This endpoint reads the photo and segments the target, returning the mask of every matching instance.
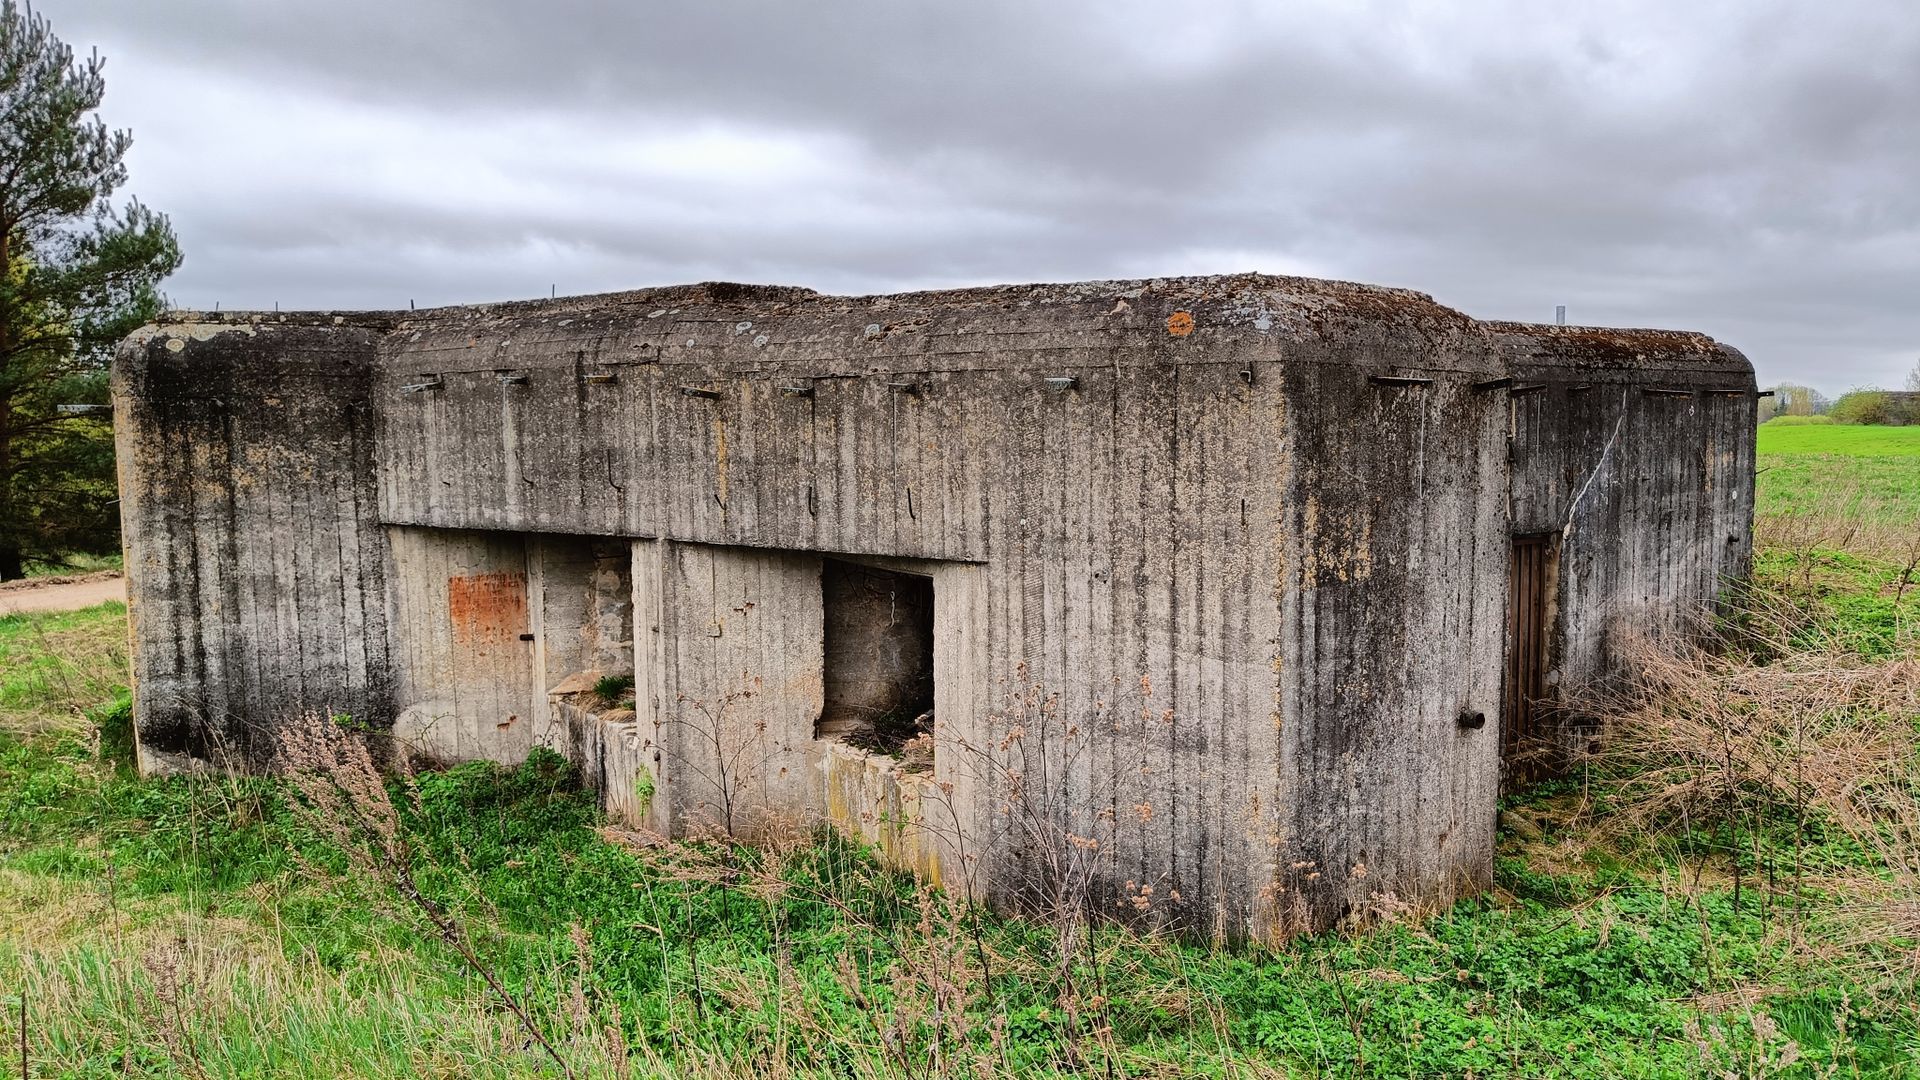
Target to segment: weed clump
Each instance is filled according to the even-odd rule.
[[[598,679],[593,688],[594,696],[607,706],[631,710],[634,708],[636,679],[632,674],[604,676]]]
[[[98,731],[98,752],[101,760],[124,772],[130,772],[137,767],[137,755],[133,723],[133,703],[130,691],[123,690],[111,699],[86,711],[86,719]]]

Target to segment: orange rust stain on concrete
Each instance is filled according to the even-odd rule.
[[[527,579],[524,572],[500,572],[450,577],[448,582],[449,614],[454,642],[465,645],[494,645],[516,642],[527,629]]]
[[[1172,313],[1166,322],[1168,332],[1174,336],[1184,337],[1192,333],[1195,324],[1192,313],[1183,310]]]

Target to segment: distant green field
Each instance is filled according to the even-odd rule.
[[[1800,424],[1771,421],[1757,428],[1757,449],[1759,454],[1825,455],[1834,454],[1861,457],[1890,456],[1920,456],[1920,425],[1898,427],[1836,424]]]
[[[1920,426],[1790,425],[1767,423],[1758,428],[1756,509],[1764,539],[1793,546],[1782,529],[1806,534],[1806,525],[1792,526],[1792,519],[1824,521],[1835,542],[1845,547],[1844,530],[1856,526],[1876,531],[1879,543],[1864,545],[1903,550],[1902,530],[1920,528]]]

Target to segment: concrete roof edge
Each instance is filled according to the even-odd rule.
[[[1470,318],[1435,301],[1430,294],[1410,289],[1341,280],[1244,272],[1224,274],[987,285],[871,294],[829,294],[798,286],[708,282],[565,296],[426,307],[412,310],[169,312],[161,320],[170,323],[349,325],[390,328],[404,321],[438,321],[450,317],[483,316],[563,315],[645,305],[821,304],[831,306],[914,306],[960,308],[985,305],[996,301],[1033,304],[1086,302],[1101,299],[1119,299],[1152,293],[1180,299],[1229,300],[1250,291],[1302,298],[1364,298],[1374,303],[1394,301],[1451,311],[1463,320]]]
[[[1753,367],[1742,351],[1697,331],[1663,329],[1569,326],[1492,320],[1481,323],[1500,346],[1526,353],[1509,359],[1513,366],[1576,367],[1599,365],[1626,369],[1660,367],[1703,367],[1741,373],[1752,379]]]

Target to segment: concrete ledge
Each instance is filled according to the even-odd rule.
[[[954,815],[934,805],[942,795],[930,772],[906,771],[898,759],[864,750],[828,738],[815,743],[824,793],[822,810],[825,820],[847,835],[873,846],[885,864],[911,872],[932,884],[943,884],[941,852],[946,843],[937,831],[940,819],[951,821]]]
[[[861,750],[835,740],[817,740],[809,750],[817,773],[819,798],[810,810],[851,839],[870,845],[885,864],[914,874],[935,885],[943,884],[942,854],[948,842],[936,822],[953,817],[936,806],[941,793],[930,772],[909,770],[896,758]],[[602,810],[617,824],[666,834],[661,811],[664,801],[653,777],[654,744],[641,730],[634,713],[624,710],[597,712],[557,695],[551,701],[553,728],[561,743],[553,748],[578,767],[586,785],[598,793]]]

